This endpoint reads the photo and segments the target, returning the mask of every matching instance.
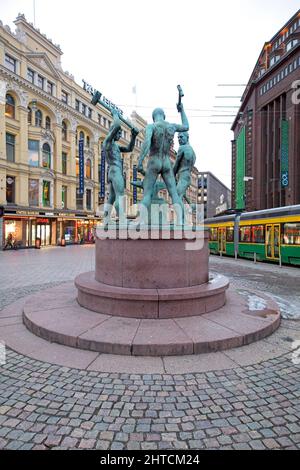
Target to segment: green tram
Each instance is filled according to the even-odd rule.
[[[247,212],[240,214],[227,215],[205,220],[205,225],[209,227],[210,231],[209,247],[212,254],[217,254],[252,259],[259,261],[269,261],[273,262],[296,265],[300,266],[300,205],[298,205],[253,212]]]

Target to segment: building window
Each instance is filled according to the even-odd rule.
[[[102,115],[98,114],[98,123],[101,124],[101,116]]]
[[[91,179],[92,175],[91,177],[91,160],[89,159],[87,159],[86,164],[86,177],[87,179]]]
[[[88,135],[86,138],[86,145],[89,149],[90,145],[90,138]]]
[[[28,124],[30,124],[31,126],[32,122],[32,111],[30,107],[28,107]]]
[[[43,168],[47,168],[50,169],[51,165],[51,151],[50,147],[48,143],[44,143],[42,149],[42,164]]]
[[[29,166],[38,167],[39,165],[39,141],[33,140],[28,140],[28,162]]]
[[[37,179],[29,179],[28,182],[29,203],[30,206],[39,206],[39,180]]]
[[[85,138],[84,133],[82,130],[79,135],[79,140],[83,140],[84,142]]]
[[[78,111],[80,111],[80,101],[76,99],[75,102],[75,109]]]
[[[83,195],[79,193],[79,188],[77,188],[76,191],[76,209],[79,210],[83,210]]]
[[[8,175],[6,178],[6,198],[7,204],[10,204],[15,203],[15,177],[11,176]]]
[[[82,103],[81,112],[83,115],[86,115],[86,109],[87,109],[86,105]]]
[[[88,189],[86,191],[86,209],[88,210],[92,210],[92,199],[91,201],[92,197],[91,191],[92,190]]]
[[[16,73],[16,67],[17,61],[9,55],[7,54],[5,54],[5,67],[11,71],[15,73]]]
[[[45,126],[47,130],[51,130],[51,120],[49,116],[47,116],[45,120]]]
[[[62,124],[62,137],[63,141],[67,141],[67,125],[65,121],[63,121]]]
[[[90,108],[88,108],[88,116],[91,120],[92,118],[92,109]]]
[[[12,95],[8,94],[6,96],[5,115],[7,117],[11,117],[9,118],[15,119],[15,101]]]
[[[42,127],[42,112],[39,110],[37,110],[35,114],[35,126],[38,127]]]
[[[43,203],[43,207],[49,207],[50,205],[50,197],[51,183],[48,181],[43,181],[43,195],[42,199]]]
[[[62,90],[61,95],[61,99],[63,103],[68,104],[68,100],[69,96],[68,93]]]
[[[67,153],[63,152],[62,155],[62,174],[66,175],[67,173]]]
[[[37,78],[37,86],[42,89],[44,89],[44,78],[40,75],[38,75]]]
[[[286,51],[289,51],[290,50],[298,44],[298,40],[296,39],[294,40],[292,40],[288,42],[286,47]]]
[[[27,80],[33,84],[34,84],[34,82],[35,72],[31,69],[28,68],[27,71]]]
[[[67,186],[62,186],[62,207],[63,209],[67,209]]]
[[[53,83],[52,83],[48,81],[47,84],[47,92],[51,95],[53,95],[54,86]]]
[[[6,155],[7,161],[14,162],[15,162],[15,137],[13,134],[7,133],[6,134]]]

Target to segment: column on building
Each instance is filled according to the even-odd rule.
[[[71,177],[73,182],[68,185],[68,192],[67,196],[68,206],[69,209],[74,210],[76,209],[76,130],[70,129],[70,153],[69,162],[70,160],[69,167],[69,173]]]
[[[93,175],[93,179],[95,183],[94,189],[93,192],[93,204],[92,208],[96,213],[98,206],[98,199],[99,185],[98,176],[99,156],[99,141],[100,135],[96,134],[95,133],[93,145],[94,160]]]
[[[53,160],[53,168],[56,172],[57,175],[61,175],[62,171],[62,130],[61,119],[58,115],[58,122],[54,124],[55,147],[54,151]],[[62,185],[61,178],[57,176],[55,187],[53,201],[54,199],[54,207],[58,209],[62,209]]]
[[[6,84],[4,81],[0,81],[0,204],[6,204],[6,171],[1,168],[1,160],[6,160],[6,124],[5,113],[6,91]],[[1,46],[0,51],[1,53]]]
[[[27,168],[28,162],[28,110],[24,103],[20,106],[18,108],[20,124],[19,141],[19,153],[16,157],[16,162],[21,164],[21,168]],[[20,171],[18,175],[18,180],[16,196],[16,203],[22,206],[28,206],[28,176],[27,172]]]

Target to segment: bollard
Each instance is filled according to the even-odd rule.
[[[238,260],[238,253],[236,249],[235,252],[235,260]]]
[[[279,259],[279,267],[282,268],[282,258],[280,254]]]
[[[257,264],[257,254],[255,251],[254,256],[254,264]]]

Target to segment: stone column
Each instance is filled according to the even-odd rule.
[[[54,125],[55,145],[53,154],[53,169],[58,173],[62,173],[62,128],[61,124],[56,123]]]
[[[72,210],[76,210],[76,184],[74,183],[72,183],[68,185],[68,193],[67,197],[68,209]]]
[[[95,140],[93,145],[94,157],[93,179],[96,185],[94,186],[92,202],[92,211],[96,211],[98,206],[98,202],[97,185],[99,181],[98,175],[99,157],[99,139],[98,139],[96,140]]]
[[[39,205],[42,209],[43,205],[43,179],[42,176],[39,182],[39,187],[40,185],[39,192]]]
[[[3,160],[6,160],[6,130],[5,107],[6,85],[4,81],[0,81],[0,167],[1,167],[1,161],[3,164]],[[0,204],[6,204],[6,172],[4,168],[1,168],[0,169]],[[0,49],[1,52],[1,46]]]
[[[54,204],[54,183],[52,180],[50,183],[50,207],[53,208]]]
[[[55,208],[60,209],[62,209],[62,183],[60,180],[56,179],[55,189],[54,200],[55,205],[54,203]]]
[[[2,160],[6,160],[6,122],[5,114],[6,92],[6,84],[7,83],[2,80],[0,80],[0,161]]]
[[[70,140],[71,146],[69,160],[70,160],[69,167],[69,175],[75,177],[76,177],[76,131],[70,130]]]
[[[28,175],[21,172],[20,172],[17,177],[16,192],[16,202],[18,205],[27,207],[29,205],[28,198],[29,193],[28,192]]]
[[[19,153],[19,155],[16,155],[16,162],[19,163],[26,165],[28,164],[28,112],[27,107],[21,106],[18,107],[20,122],[19,147],[20,148]]]

